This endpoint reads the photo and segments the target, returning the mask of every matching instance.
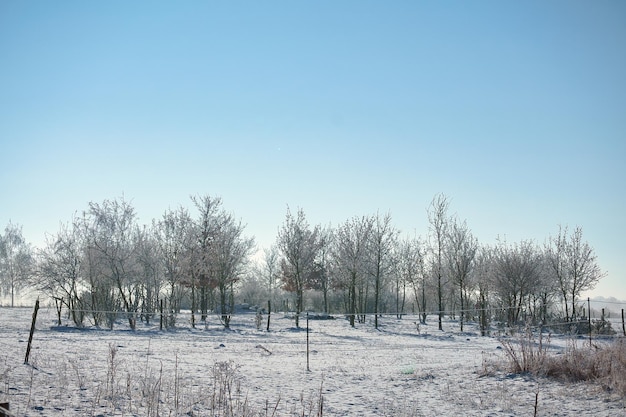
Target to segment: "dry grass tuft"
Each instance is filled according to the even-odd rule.
[[[538,339],[529,328],[516,339],[500,339],[502,346],[508,360],[508,370],[513,373],[525,373],[572,382],[590,382],[598,384],[604,389],[626,399],[626,340],[619,339],[599,345],[590,346],[584,343],[579,347],[575,341],[570,342],[566,350],[561,354],[552,354],[548,353],[549,337],[547,342],[543,340],[543,336],[539,334]]]
[[[571,382],[588,381],[598,383],[606,390],[626,398],[626,342],[623,338],[602,345],[584,346],[578,346],[574,343],[570,344],[564,354],[549,356],[540,370],[542,375],[549,377]]]

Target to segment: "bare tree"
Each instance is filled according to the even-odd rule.
[[[358,313],[359,304],[357,298],[357,288],[362,287],[362,282],[365,281],[368,244],[373,225],[373,218],[364,216],[360,218],[355,217],[347,221],[337,229],[334,250],[335,252],[333,257],[335,261],[337,273],[341,279],[342,285],[347,291],[347,308],[349,316],[350,324],[354,328],[355,322],[355,318]]]
[[[576,300],[582,292],[594,288],[598,281],[607,274],[600,269],[593,248],[583,239],[581,227],[575,227],[573,233],[569,233],[567,227],[559,227],[559,231],[556,237],[551,237],[546,248],[548,265],[552,276],[556,279],[565,309],[566,320],[574,320],[576,316]]]
[[[153,221],[153,227],[157,250],[163,266],[164,277],[168,287],[168,293],[169,304],[174,310],[178,310],[182,294],[182,282],[186,274],[187,250],[192,221],[186,209],[182,207],[175,211],[171,210],[167,210],[158,221]]]
[[[489,320],[490,316],[489,311],[490,288],[492,287],[492,278],[494,274],[492,270],[494,264],[492,255],[493,251],[489,246],[483,245],[478,248],[475,260],[475,266],[473,270],[474,280],[477,286],[478,305],[481,336],[487,336],[489,327]]]
[[[34,260],[31,247],[24,238],[22,232],[22,226],[9,222],[5,229],[4,234],[0,236],[0,276],[2,287],[4,294],[10,295],[12,308],[15,304],[15,298],[21,289],[27,286],[34,264]]]
[[[463,331],[463,327],[466,314],[466,310],[469,304],[469,297],[472,287],[470,278],[478,245],[477,241],[470,232],[465,221],[461,222],[455,218],[450,224],[448,231],[448,249],[446,252],[446,256],[448,263],[448,269],[452,282],[459,288],[460,306],[460,330]]]
[[[286,291],[294,292],[296,296],[295,305],[296,309],[295,324],[299,328],[299,315],[302,311],[304,306],[304,290],[308,284],[307,280],[314,271],[320,247],[320,226],[315,226],[312,230],[307,221],[303,210],[299,209],[295,218],[294,218],[288,208],[285,221],[278,233],[277,245],[283,256],[281,264],[283,284]]]
[[[277,281],[279,277],[279,259],[280,255],[277,246],[273,245],[269,248],[265,248],[263,251],[263,255],[262,264],[257,273],[262,279],[266,286],[268,293],[268,313],[271,313],[271,306],[274,302],[277,288]]]
[[[209,297],[213,290],[215,281],[211,281],[211,264],[215,248],[215,241],[220,221],[221,211],[221,199],[217,197],[205,196],[192,196],[191,199],[198,210],[200,217],[196,220],[194,230],[196,234],[195,239],[195,247],[192,251],[194,261],[193,266],[194,286],[198,287],[200,291],[200,300],[201,320],[205,322],[209,307]]]
[[[424,301],[420,299],[420,294],[425,295],[423,291],[423,286],[424,270],[423,272],[424,253],[421,241],[416,237],[414,238],[406,238],[399,242],[397,246],[396,265],[396,313],[399,319],[402,317],[406,296],[406,286],[411,285],[415,299],[419,311],[425,314]]]
[[[139,231],[136,222],[134,208],[123,199],[117,200],[106,200],[101,204],[90,202],[88,215],[91,219],[91,226],[88,231],[89,235],[89,244],[102,260],[104,267],[102,271],[113,288],[117,291],[117,295],[121,301],[131,329],[135,329],[136,323],[136,315],[140,298],[141,282],[138,278],[137,254]],[[107,309],[114,310],[114,306],[110,305]]]
[[[203,256],[202,256],[201,225],[192,220],[182,239],[184,243],[183,248],[184,253],[182,265],[183,277],[180,284],[190,289],[191,307],[191,324],[195,329],[196,319],[196,313],[198,310],[198,298],[196,293],[201,281],[200,277],[204,275],[205,271],[202,262]],[[201,312],[203,319],[206,319],[206,312]]]
[[[74,222],[69,224],[62,224],[56,235],[47,236],[45,247],[39,251],[36,288],[51,297],[57,304],[60,326],[61,307],[66,306],[75,325],[79,327],[83,326],[84,310],[81,298],[81,290],[84,286],[83,272],[83,243],[78,225]]]
[[[109,318],[109,327],[113,324],[114,316],[111,312],[107,317],[107,311],[117,310],[115,292],[111,284],[108,280],[104,279],[106,266],[103,260],[95,246],[92,242],[94,238],[92,230],[96,227],[95,222],[88,212],[83,212],[81,217],[76,217],[73,223],[82,244],[82,259],[81,263],[82,277],[86,287],[87,294],[81,297],[83,301],[83,305],[89,308],[93,320],[93,324],[98,327],[105,318]]]
[[[311,288],[319,290],[322,292],[323,302],[323,308],[325,313],[329,313],[329,304],[328,297],[330,289],[330,281],[332,262],[332,248],[334,237],[333,229],[329,226],[320,229],[319,238],[319,249],[318,256],[315,262],[315,267],[311,276],[311,280],[310,284]]]
[[[372,227],[369,242],[369,272],[374,281],[374,318],[375,328],[378,329],[379,306],[382,288],[384,285],[384,280],[391,275],[393,257],[392,256],[398,233],[391,223],[391,216],[389,213],[382,217],[377,213],[372,223]]]
[[[436,281],[437,289],[438,311],[438,324],[439,330],[443,330],[442,324],[442,320],[444,312],[443,297],[443,290],[446,283],[445,270],[445,255],[448,225],[448,214],[449,202],[447,197],[443,194],[438,194],[432,200],[428,210],[430,246],[431,254],[431,263]]]
[[[527,297],[535,294],[539,286],[542,270],[541,254],[533,241],[525,240],[509,246],[506,241],[500,241],[494,250],[493,255],[494,264],[492,268],[494,288],[501,300],[502,308],[506,310],[507,324],[511,326],[518,322]]]
[[[164,285],[164,260],[159,251],[156,236],[156,229],[145,227],[137,234],[137,252],[136,250],[138,278],[140,282],[137,288],[137,296],[140,297],[139,303],[141,308],[141,317],[148,323],[152,317],[159,308],[159,299],[162,288]],[[179,307],[178,303],[170,305],[172,309],[178,311]]]
[[[231,315],[234,311],[234,286],[239,280],[243,274],[254,246],[254,240],[243,235],[244,227],[240,221],[235,221],[231,214],[222,213],[214,239],[211,274],[212,282],[219,289],[221,321],[225,328],[229,328]]]

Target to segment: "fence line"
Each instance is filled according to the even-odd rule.
[[[425,312],[407,312],[403,313],[391,312],[382,312],[376,313],[372,312],[360,313],[328,313],[328,317],[348,317],[352,316],[369,317],[376,315],[380,317],[395,318],[399,316],[420,318],[425,314],[433,320],[439,315],[439,311],[434,310]],[[88,314],[97,313],[115,315],[122,319],[132,315],[139,317],[148,313],[119,310],[73,310]],[[568,321],[550,321],[540,324],[545,327],[550,327],[569,326],[589,323],[589,317],[580,317],[576,320]],[[221,313],[213,311],[207,312],[207,317],[213,317],[218,319],[223,315],[228,315],[235,318],[242,317],[254,317],[255,311],[251,310],[248,312]],[[486,309],[464,310],[466,312],[489,312],[491,317],[496,313],[504,312],[509,309],[516,309],[519,307],[495,307]],[[192,315],[190,310],[182,310],[182,312],[164,311],[162,316],[174,316],[177,323],[179,318]],[[271,313],[274,315],[283,315],[288,318],[294,318],[296,314],[293,312],[280,311]],[[48,317],[56,317],[55,307],[46,307]],[[453,315],[458,315],[459,311],[442,311],[443,315],[449,318]],[[322,321],[325,314],[318,316],[309,316],[310,320],[315,322]],[[150,313],[155,320],[156,325],[161,313],[158,311]],[[298,317],[303,320],[312,312],[300,312]],[[196,324],[200,327],[208,323],[198,320],[197,319]],[[67,319],[68,312],[65,308],[63,315]],[[474,320],[467,318],[465,322],[474,322]],[[199,316],[201,312],[196,312],[195,314]],[[232,322],[234,326],[238,322]],[[267,314],[263,312],[263,317]]]
[[[343,315],[347,316],[354,315],[403,315],[437,315],[441,313],[446,316],[457,315],[461,313],[490,312],[495,312],[520,309],[527,311],[527,305],[524,304],[520,306],[493,306],[481,308],[477,307],[476,308],[436,310],[416,311],[411,310],[397,311],[378,311],[380,312],[369,311],[352,313],[348,312],[331,312],[327,313],[318,311],[308,310],[309,313],[321,313],[331,315]],[[67,311],[94,315],[95,314],[128,315],[133,314],[137,316],[146,315],[151,315],[156,316],[161,314],[159,309],[153,311],[131,310],[102,310],[80,309],[68,309],[65,305],[62,311]],[[229,312],[221,312],[213,310],[208,310],[205,314],[219,316],[226,315],[233,316],[253,314],[257,310],[250,310],[250,312],[235,311]],[[163,314],[179,313],[181,311],[192,311],[188,309],[182,309],[176,312],[169,308],[163,310]],[[295,315],[295,311],[273,311],[274,314],[281,313]],[[308,311],[301,311],[299,316],[304,318]],[[203,311],[197,310],[193,314],[202,315]],[[595,311],[603,310],[603,308],[600,307],[591,309]],[[50,309],[57,309],[53,306],[49,306]],[[585,311],[587,309],[583,304]],[[617,304],[625,304],[623,303],[614,303]],[[584,303],[588,302],[585,299]]]

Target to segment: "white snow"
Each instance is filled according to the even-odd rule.
[[[215,316],[210,316],[208,325],[190,329],[188,313],[178,316],[176,330],[159,331],[157,320],[149,325],[139,323],[137,331],[130,331],[122,318],[113,330],[90,328],[57,327],[54,309],[42,308],[39,312],[29,365],[23,365],[33,310],[24,308],[0,308],[0,401],[9,401],[12,412],[20,416],[126,416],[169,415],[210,416],[216,386],[231,382],[233,403],[241,408],[234,415],[290,416],[316,415],[322,394],[324,416],[534,416],[535,396],[538,391],[538,416],[626,416],[626,399],[613,396],[593,384],[561,382],[524,375],[510,375],[493,367],[505,360],[497,338],[480,337],[476,325],[471,322],[462,334],[455,320],[445,320],[443,332],[438,330],[434,315],[417,333],[416,316],[383,316],[378,330],[369,322],[351,327],[342,316],[332,320],[310,320],[309,372],[307,368],[307,331],[294,329],[294,321],[281,314],[272,314],[271,331],[257,330],[253,314],[234,316],[230,330],[224,330]],[[568,343],[568,337],[551,336],[551,349],[556,353]],[[216,363],[223,365],[221,377],[213,372]]]

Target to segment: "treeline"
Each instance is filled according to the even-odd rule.
[[[75,325],[111,326],[122,313],[134,329],[138,319],[150,320],[164,300],[171,312],[192,309],[192,325],[205,320],[211,312],[228,328],[237,303],[253,304],[261,308],[293,311],[297,327],[301,311],[312,310],[346,314],[353,326],[372,314],[377,328],[380,313],[394,313],[400,318],[407,313],[420,313],[424,322],[428,312],[438,313],[440,330],[444,313],[459,318],[461,325],[469,319],[478,320],[485,334],[492,319],[511,326],[527,320],[545,324],[548,320],[577,321],[582,312],[577,300],[581,293],[592,288],[604,275],[599,266],[593,249],[583,238],[582,229],[561,227],[542,244],[529,240],[514,242],[499,239],[495,245],[480,244],[464,221],[449,213],[449,199],[442,194],[434,197],[428,208],[429,231],[426,236],[406,237],[393,225],[391,215],[378,213],[349,219],[335,227],[308,224],[304,210],[288,211],[273,246],[257,251],[253,237],[246,236],[244,224],[223,208],[221,199],[206,195],[192,197],[193,214],[184,207],[166,211],[149,225],[139,225],[134,207],[124,199],[106,200],[101,203],[89,203],[88,208],[47,237],[43,248],[34,248],[23,238],[20,226],[10,223],[0,237],[0,275],[4,296],[10,296],[12,305],[18,292],[31,287],[55,301],[59,315],[65,310]]]

